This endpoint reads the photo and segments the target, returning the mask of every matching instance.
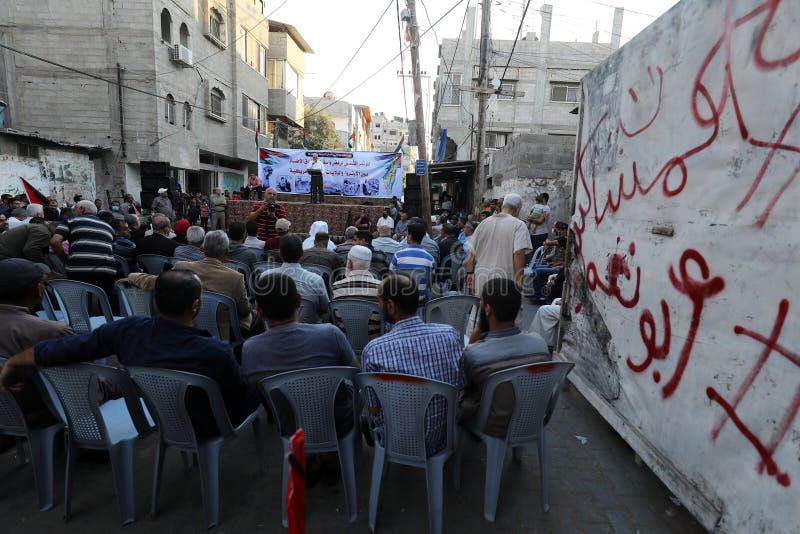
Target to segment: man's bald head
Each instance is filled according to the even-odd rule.
[[[270,201],[275,201],[275,200],[277,196],[277,192],[274,188],[270,187],[264,191],[264,200],[269,202]]]

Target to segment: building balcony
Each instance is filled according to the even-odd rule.
[[[285,89],[269,89],[268,100],[268,107],[270,116],[275,117],[284,117],[294,122],[298,119],[297,114],[296,96]]]

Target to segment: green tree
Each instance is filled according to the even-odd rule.
[[[306,148],[316,150],[341,150],[343,147],[337,133],[333,122],[329,116],[324,112],[316,112],[312,113],[310,106],[306,105],[303,114],[307,116],[304,120],[306,133]],[[289,139],[290,148],[303,148],[303,142],[302,129],[293,128],[290,132]]]

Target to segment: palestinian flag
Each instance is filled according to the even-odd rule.
[[[351,135],[348,140],[347,147],[347,151],[352,152],[354,148],[355,138],[355,134],[351,134]]]
[[[405,155],[405,151],[403,147],[405,140],[405,138],[404,133],[401,137],[401,139],[398,144],[394,151],[396,153],[400,153],[404,155]]]
[[[25,193],[28,198],[29,203],[43,205],[41,206],[46,206],[49,202],[46,196],[39,191],[23,178],[20,177],[23,187]]]

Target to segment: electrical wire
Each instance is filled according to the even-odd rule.
[[[401,25],[399,4],[399,0],[395,0],[397,15],[398,37],[401,67],[400,76],[402,78],[403,96],[405,115],[406,119],[408,119],[407,93],[404,62]]]
[[[329,86],[326,93],[332,89],[335,84],[339,81],[368,40],[385,16],[392,4],[396,0],[389,0],[389,2],[379,18],[370,30],[364,39],[345,65],[341,70],[339,74],[333,82]],[[319,104],[322,100],[321,98],[311,107],[309,116]]]
[[[512,45],[511,53],[510,51],[509,55],[508,60],[504,69],[501,78],[500,76],[501,85],[511,61],[513,55],[517,44],[519,39],[520,33],[523,26],[524,20],[530,5],[531,0],[527,0],[519,25],[516,36]],[[500,88],[498,86],[497,90],[498,92]]]
[[[466,19],[469,12],[469,1],[467,5],[458,35],[449,67],[447,65],[446,58],[445,62],[447,82],[452,88],[453,83],[452,74],[452,70],[465,25]],[[444,91],[446,88],[446,84],[445,87],[439,89],[437,100],[432,118],[431,130],[433,134],[435,124],[432,123],[438,122],[438,114],[444,99]],[[471,111],[465,106],[459,94],[459,104],[466,112],[472,115]]]

